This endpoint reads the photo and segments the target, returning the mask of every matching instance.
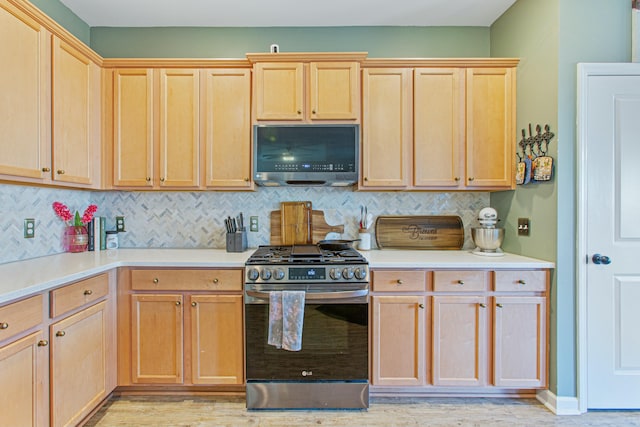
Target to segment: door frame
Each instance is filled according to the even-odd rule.
[[[587,266],[587,218],[586,214],[587,200],[587,149],[586,145],[587,141],[586,129],[587,113],[585,106],[588,96],[588,79],[593,76],[619,76],[640,75],[640,63],[577,63],[577,105],[576,118],[577,122],[576,131],[576,172],[577,222],[576,226],[577,238],[576,256],[577,304],[577,388],[578,408],[581,413],[587,412],[588,393],[587,338]]]

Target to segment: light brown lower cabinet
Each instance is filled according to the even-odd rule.
[[[44,427],[48,425],[48,410],[46,387],[47,364],[48,358],[48,342],[43,339],[43,331],[39,331],[0,347],[0,382],[2,389],[0,396],[0,424],[4,426],[34,427],[39,426]]]
[[[427,278],[425,287],[415,278],[420,277],[417,270],[373,270],[371,306],[371,380],[373,392],[379,389],[406,391],[412,389],[427,393],[431,390],[456,393],[462,390],[474,389],[489,393],[493,391],[538,389],[547,387],[548,270],[500,271],[469,270],[459,271],[422,271]]]

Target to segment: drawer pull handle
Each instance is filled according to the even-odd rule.
[[[66,334],[66,332],[62,330],[60,332],[59,330],[56,334],[56,336],[61,337],[65,336]]]
[[[88,289],[84,291],[84,295],[92,295],[93,293],[94,292],[90,289]]]
[[[503,305],[499,303],[498,303],[495,305],[499,308],[503,308]]]
[[[418,307],[421,309],[424,309],[425,307],[425,305],[421,303],[419,305],[418,303]]]
[[[397,279],[397,283],[398,285],[402,285],[403,284],[403,280],[401,279]]]
[[[459,280],[456,282],[460,285],[464,285],[464,281],[463,280]]]
[[[482,303],[481,303],[478,305],[482,308],[486,308],[486,304]]]
[[[0,330],[3,330],[8,329],[9,325],[7,322],[3,322],[1,323],[0,324]]]
[[[61,175],[65,174],[65,171],[61,169],[58,169],[57,172],[57,174]]]
[[[526,284],[525,280],[521,279],[516,282],[519,284],[524,285]]]
[[[46,340],[40,340],[37,345],[41,347],[47,346],[50,343]]]
[[[157,278],[153,278],[153,280],[152,280],[154,284],[158,284],[159,283],[159,279]]]
[[[213,281],[214,285],[215,284],[219,283],[219,279],[218,278],[214,278]]]
[[[191,303],[192,308],[193,307],[196,307],[197,305],[197,301],[196,303],[195,301]]]
[[[181,304],[181,302],[180,301],[176,301],[175,304],[176,306],[180,306]]]
[[[43,167],[42,170],[42,172],[49,172],[52,170],[48,167]]]

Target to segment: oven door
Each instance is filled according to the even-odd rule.
[[[254,381],[368,381],[368,296],[366,290],[360,292],[307,294],[305,303],[302,339],[302,349],[298,351],[283,350],[267,344],[269,316],[268,292],[256,292],[246,291],[245,300],[246,376],[247,382]],[[344,297],[348,294],[361,296]]]

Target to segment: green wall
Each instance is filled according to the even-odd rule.
[[[30,0],[30,2],[55,21],[87,45],[90,45],[90,27],[69,9],[58,0]]]
[[[141,57],[160,58],[164,57],[187,58],[244,58],[246,53],[268,52],[271,44],[278,44],[281,52],[368,52],[369,57],[488,57],[490,53],[489,28],[485,27],[331,27],[293,28],[272,27],[246,28],[160,27],[148,28],[92,27],[91,32],[91,48],[104,57]]]
[[[491,28],[491,56],[513,56],[521,58],[518,74],[517,129],[526,128],[531,123],[549,124],[556,135],[552,142],[550,153],[555,159],[555,175],[552,182],[519,186],[515,192],[492,193],[491,203],[505,218],[506,229],[504,248],[508,251],[550,260],[556,262],[551,291],[550,372],[550,388],[558,397],[573,397],[577,396],[576,309],[576,231],[576,179],[575,174],[576,150],[575,131],[576,109],[576,66],[578,62],[626,62],[630,61],[631,19],[630,3],[625,0],[518,0]],[[517,217],[530,217],[532,222],[531,237],[518,237],[516,233]]]

